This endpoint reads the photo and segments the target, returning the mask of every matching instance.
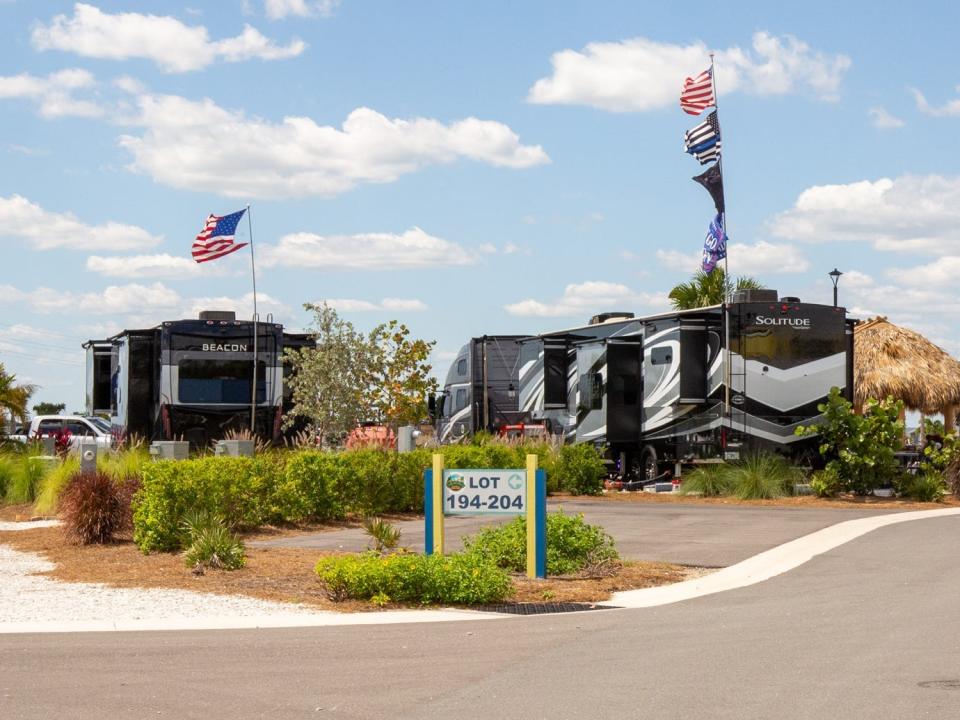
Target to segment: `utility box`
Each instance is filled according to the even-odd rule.
[[[228,439],[230,440],[220,440],[216,442],[214,452],[218,456],[241,457],[253,457],[255,453],[255,442],[251,440]]]
[[[95,441],[91,442],[82,440],[78,446],[78,450],[80,458],[80,471],[85,474],[96,472],[97,466],[97,459],[98,447]]]
[[[149,448],[150,455],[156,460],[186,460],[189,456],[189,442],[185,441],[154,441]]]
[[[397,432],[397,446],[398,452],[412,452],[416,447],[416,438],[420,436],[420,431],[413,426],[400,426]]]

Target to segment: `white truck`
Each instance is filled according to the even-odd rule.
[[[46,437],[52,437],[66,429],[70,434],[71,447],[79,444],[82,439],[94,439],[99,447],[109,449],[112,445],[112,437],[109,423],[98,417],[88,417],[72,415],[40,415],[34,417],[24,426],[16,428],[13,434],[9,435],[7,439],[24,443]]]

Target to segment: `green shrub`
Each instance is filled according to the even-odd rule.
[[[814,473],[810,480],[811,490],[819,497],[835,497],[844,489],[844,484],[835,466],[828,465],[827,467]]]
[[[741,499],[771,499],[783,496],[791,488],[796,475],[784,458],[769,452],[756,452],[747,455],[740,461],[729,466],[729,475],[734,494]]]
[[[345,484],[344,477],[346,468],[336,453],[317,451],[305,451],[294,454],[287,463],[285,472],[278,488],[283,517],[290,521],[298,521],[308,518],[320,520],[339,519],[345,517],[346,509],[341,494]]]
[[[364,554],[323,558],[317,564],[316,571],[329,597],[337,602],[346,599],[376,599],[379,604],[391,601],[399,602],[481,604],[500,601],[508,595],[511,589],[510,579],[503,570],[475,555],[455,554],[449,556],[401,554],[382,557],[375,554]]]
[[[277,458],[267,455],[254,458],[238,457],[207,457],[182,461],[158,461],[144,465],[142,487],[135,499],[134,526],[134,540],[143,552],[159,550],[174,550],[179,548],[179,522],[190,507],[222,517],[229,525],[240,528],[253,528],[282,518],[281,512],[285,502],[277,493],[284,467]]]
[[[902,485],[901,490],[902,494],[906,495],[920,502],[940,502],[947,487],[941,474],[933,472],[922,472],[914,476],[909,476]]]
[[[80,471],[80,460],[78,455],[72,454],[63,459],[60,463],[44,474],[40,481],[34,508],[38,514],[49,514],[56,510],[60,494],[73,475]]]
[[[548,575],[563,575],[577,573],[586,569],[600,566],[618,559],[613,540],[601,527],[587,524],[581,515],[566,515],[562,511],[547,514],[546,531],[546,542],[547,548],[546,569]],[[464,538],[464,545],[468,554],[474,554],[504,569],[523,573],[526,569],[526,518],[519,517],[503,526],[484,528],[475,535]]]
[[[245,550],[242,541],[228,529],[223,519],[203,510],[191,510],[186,513],[181,523],[181,528],[185,535],[185,561],[188,567],[208,567],[216,569],[233,570],[245,566]]]
[[[37,497],[42,479],[50,467],[55,461],[44,459],[36,455],[28,453],[19,456],[13,466],[13,470],[6,491],[6,502],[13,504],[21,504],[34,502]]]
[[[65,532],[70,539],[82,544],[103,543],[110,541],[115,533],[124,527],[129,509],[125,504],[125,499],[120,486],[108,475],[98,472],[75,472],[69,479],[60,493],[59,506]]]
[[[731,479],[730,466],[723,463],[700,465],[687,474],[683,475],[679,488],[679,493],[685,495],[698,494],[705,497],[713,497],[729,495],[733,492],[733,484]]]
[[[598,495],[602,493],[604,480],[607,471],[601,455],[593,445],[584,443],[575,445],[564,446],[560,448],[553,470],[560,488],[574,495]]]
[[[818,409],[823,415],[822,421],[816,425],[798,427],[796,433],[801,436],[820,435],[819,452],[827,462],[827,467],[835,470],[842,484],[842,490],[866,494],[875,488],[888,486],[896,477],[898,466],[894,452],[901,446],[904,428],[898,417],[904,404],[889,398],[881,402],[872,399],[867,401],[862,414],[855,413],[851,403],[843,397],[838,388],[832,388],[826,403],[819,404]]]

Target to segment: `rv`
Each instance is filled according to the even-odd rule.
[[[570,443],[590,442],[604,451],[614,475],[645,481],[678,471],[681,465],[736,459],[753,450],[768,449],[802,463],[816,460],[816,439],[797,437],[795,428],[819,421],[817,405],[825,400],[832,386],[840,388],[848,399],[852,396],[853,325],[844,308],[801,302],[796,297],[779,297],[774,290],[748,290],[735,292],[732,303],[638,318],[627,312],[596,315],[587,325],[521,338],[519,344],[516,422],[540,425]],[[456,376],[461,387],[478,388],[471,375]],[[467,394],[474,407],[484,402],[483,395]]]
[[[256,323],[257,333],[254,340],[252,321],[237,321],[233,312],[205,311],[199,318],[164,322],[152,329],[126,330],[106,340],[89,341],[83,345],[87,352],[87,413],[109,415],[114,436],[120,438],[135,434],[150,440],[183,439],[198,447],[224,437],[228,430],[250,429],[251,422],[254,341],[256,345],[257,370],[254,428],[257,435],[275,440],[280,439],[282,414],[290,405],[289,390],[285,394],[283,349],[310,346],[309,336],[285,333],[282,325],[269,321]]]

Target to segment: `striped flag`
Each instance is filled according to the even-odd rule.
[[[687,77],[683,85],[680,98],[680,105],[684,112],[693,115],[699,115],[705,108],[716,105],[712,84],[712,67],[693,78]]]
[[[195,261],[201,263],[220,258],[244,247],[247,243],[234,243],[234,237],[237,226],[246,211],[245,209],[225,216],[216,216],[211,214],[207,219],[204,229],[197,235],[192,247],[192,254]]]
[[[721,144],[720,129],[716,111],[712,111],[704,122],[687,131],[685,135],[685,151],[697,158],[701,165],[720,159],[721,151]]]

